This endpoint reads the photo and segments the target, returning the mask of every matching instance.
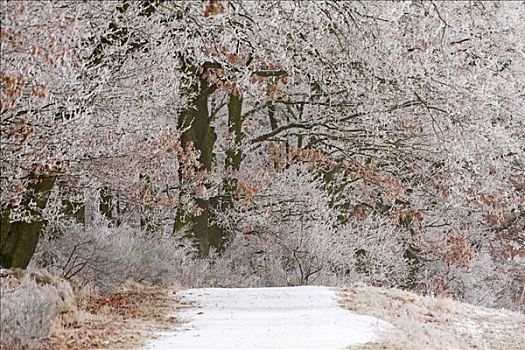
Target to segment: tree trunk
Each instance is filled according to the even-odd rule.
[[[64,213],[66,217],[74,218],[77,223],[85,224],[85,204],[82,202],[74,202],[67,200],[63,202],[65,209],[64,208]]]
[[[228,174],[224,180],[223,184],[224,188],[224,207],[230,207],[233,205],[233,197],[237,188],[238,181],[231,173],[239,170],[242,159],[242,153],[240,149],[242,138],[242,121],[241,117],[242,107],[242,98],[232,93],[229,98],[228,107],[228,128],[230,133],[234,139],[234,146],[226,151],[225,167]]]
[[[100,192],[99,209],[100,213],[104,215],[104,216],[107,220],[112,221],[113,217],[113,213],[112,196],[108,187],[105,187],[100,190]]]
[[[240,150],[240,146],[242,141],[242,122],[241,118],[242,104],[242,98],[232,93],[229,98],[228,107],[228,126],[229,132],[233,135],[235,144],[234,148],[227,151],[226,168],[228,170],[237,171],[239,170],[242,158],[242,154]]]
[[[85,197],[79,200],[70,198],[73,195],[79,194],[80,189],[71,188],[67,186],[67,183],[58,183],[57,181],[56,186],[60,186],[62,189],[62,196],[66,199],[63,199],[62,203],[64,207],[64,215],[69,218],[73,218],[78,223],[85,224],[85,220],[86,208]]]
[[[6,268],[26,268],[28,265],[35,251],[43,224],[43,220],[34,218],[32,222],[16,221],[9,224],[9,218],[11,209],[7,208],[1,212],[1,225],[2,223],[0,242],[0,265]],[[34,180],[29,187],[28,193],[21,204],[28,209],[32,215],[36,216],[40,215],[37,211],[43,210],[47,204],[49,194],[55,182],[55,177],[44,177]],[[36,203],[36,209],[31,209],[30,204],[31,200]]]
[[[197,94],[192,105],[180,115],[179,123],[179,127],[186,130],[181,137],[182,147],[187,148],[191,143],[200,153],[199,160],[201,164],[201,169],[211,171],[213,163],[213,148],[216,138],[215,133],[211,124],[212,120],[208,107],[208,102],[209,96],[215,91],[215,85],[210,85],[197,68],[190,66],[186,66],[186,71],[192,74],[197,79],[189,84],[188,94]],[[202,210],[201,215],[194,215],[186,212],[180,208],[177,212],[174,228],[176,230],[186,226],[190,227],[190,234],[196,243],[201,256],[208,256],[211,247],[217,250],[222,250],[224,233],[221,228],[209,221],[213,219],[213,210],[217,204],[217,198],[210,198],[209,200],[199,199],[196,200],[197,204]],[[179,174],[182,180],[182,173]]]

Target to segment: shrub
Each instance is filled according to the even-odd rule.
[[[2,331],[0,347],[8,349],[30,349],[38,347],[49,335],[53,320],[60,313],[69,311],[75,308],[75,301],[71,286],[65,281],[55,277],[44,270],[36,270],[24,271],[18,270],[12,271],[4,270],[7,276],[0,279],[2,295],[0,302],[0,324]]]
[[[315,284],[339,286],[360,281],[390,286],[403,286],[410,277],[411,271],[403,255],[406,248],[404,243],[394,231],[394,227],[384,219],[371,217],[361,221],[356,220],[343,224],[337,218],[337,212],[330,204],[330,199],[323,187],[323,182],[310,173],[302,164],[290,167],[268,179],[263,176],[250,178],[251,186],[258,189],[251,198],[241,198],[233,208],[220,214],[220,223],[231,233],[232,239],[226,250],[221,254],[211,258],[209,267],[200,278],[203,286],[267,287]]]
[[[114,291],[123,283],[128,280],[148,284],[167,284],[187,281],[192,269],[185,269],[185,264],[191,263],[188,257],[191,249],[184,247],[178,237],[171,234],[159,232],[144,232],[139,229],[124,225],[117,227],[110,227],[104,223],[89,227],[71,224],[64,229],[62,235],[57,238],[50,237],[43,240],[39,246],[36,258],[34,263],[46,265],[59,272],[67,279],[75,278],[83,284],[90,283],[104,291]]]

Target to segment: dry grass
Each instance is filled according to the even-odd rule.
[[[99,295],[88,293],[79,299],[79,310],[73,314],[63,314],[56,320],[54,329],[50,338],[43,348],[48,348],[60,350],[83,349],[121,349],[136,348],[154,335],[156,331],[164,330],[176,323],[176,319],[170,315],[179,303],[174,297],[172,290],[166,288],[135,286],[133,288],[115,293]]]
[[[175,287],[166,288],[146,286],[136,283],[128,282],[121,286],[116,293],[100,293],[87,286],[77,287],[43,269],[33,270],[9,270],[1,269],[0,274],[1,299],[0,297],[1,320],[0,349],[55,349],[59,350],[84,349],[111,349],[134,348],[139,346],[158,331],[173,327],[177,320],[172,316],[174,309],[185,306],[174,298]]]
[[[0,348],[11,349],[35,349],[47,338],[52,327],[52,322],[59,314],[67,312],[74,313],[76,309],[75,300],[72,288],[68,282],[53,275],[44,269],[34,270],[12,270],[0,269],[0,336]]]
[[[450,299],[440,298],[424,297],[408,292],[392,289],[388,289],[358,285],[343,289],[341,293],[341,305],[355,312],[374,316],[392,324],[394,328],[383,334],[380,341],[363,345],[352,349],[447,349],[523,349],[525,342],[525,315],[505,310],[489,309],[458,302]]]

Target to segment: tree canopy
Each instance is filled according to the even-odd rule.
[[[307,283],[326,272],[343,279],[353,274],[373,284],[401,286],[431,293],[448,293],[476,300],[475,286],[485,282],[494,286],[494,304],[523,303],[525,242],[525,10],[523,2],[387,2],[198,1],[125,0],[114,2],[2,2],[1,53],[1,218],[0,265],[26,267],[42,234],[60,236],[65,222],[75,222],[89,227],[102,219],[109,225],[132,225],[147,231],[181,232],[194,243],[201,258],[217,251],[261,264],[262,258],[280,262],[286,277],[284,283]],[[505,276],[502,290],[495,286]]]

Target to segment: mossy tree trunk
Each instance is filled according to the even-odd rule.
[[[72,184],[69,177],[65,176],[62,180],[58,179],[54,185],[60,189],[60,194],[62,197],[63,213],[65,217],[72,219],[76,222],[81,224],[85,224],[86,214],[86,204],[84,196],[83,189],[70,185]]]
[[[100,190],[99,205],[99,210],[102,215],[109,221],[111,222],[113,219],[113,197],[112,197],[110,189],[108,187],[104,187]]]
[[[60,195],[63,197],[62,202],[63,207],[62,212],[63,216],[77,223],[81,224],[85,224],[85,199],[75,199],[71,198],[72,191],[76,191],[73,189],[65,188],[65,184],[61,181],[57,181],[54,186],[62,188]],[[50,238],[55,238],[62,237],[64,232],[60,225],[56,226],[46,220],[42,223],[46,231]]]
[[[28,209],[33,217],[30,222],[20,221],[10,222],[10,216],[11,208],[5,208],[1,213],[0,260],[0,265],[6,268],[26,268],[35,252],[44,222],[38,218],[39,214],[38,212],[44,209],[47,204],[50,192],[55,182],[55,177],[40,177],[32,181],[24,198],[21,205]],[[36,204],[34,207],[29,204],[32,202]]]
[[[227,150],[226,153],[225,167],[228,174],[224,181],[224,207],[231,207],[233,202],[233,197],[237,188],[237,179],[232,175],[240,169],[242,158],[241,146],[242,140],[242,97],[232,93],[229,97],[228,106],[228,126],[230,134],[233,136],[234,142],[233,147]]]
[[[74,218],[77,223],[85,224],[85,203],[83,202],[76,202],[68,200],[64,200],[66,201],[63,201],[64,209],[64,213],[66,217]]]
[[[208,102],[210,95],[215,91],[216,87],[208,83],[204,76],[204,72],[200,71],[197,67],[187,65],[183,68],[195,79],[189,83],[187,93],[195,96],[190,107],[179,116],[179,127],[185,130],[181,137],[181,144],[186,149],[191,145],[200,152],[199,161],[200,161],[202,170],[211,171],[213,163],[213,148],[216,138],[212,123],[212,118],[209,113]],[[216,205],[217,199],[211,198],[209,199],[196,199],[196,202],[201,211],[200,215],[189,213],[181,208],[177,211],[175,229],[176,230],[186,226],[189,227],[191,236],[196,242],[199,252],[203,256],[208,256],[211,247],[220,250],[222,246],[223,230],[215,224],[211,223],[212,220],[213,210]],[[180,172],[181,181],[183,175]]]
[[[242,140],[242,121],[241,117],[242,107],[242,97],[239,96],[233,93],[231,93],[229,97],[228,106],[228,126],[230,134],[234,137],[234,147],[227,151],[226,166],[226,170],[237,171],[240,169],[240,165],[242,160],[242,153],[240,149],[241,144]]]
[[[215,85],[210,83],[204,78],[208,69],[220,68],[212,64],[196,67],[183,61],[183,69],[193,77],[193,81],[189,82],[186,93],[195,97],[190,107],[179,116],[179,128],[185,130],[181,138],[181,144],[186,149],[190,143],[200,154],[199,160],[204,171],[212,171],[214,158],[213,149],[216,139],[216,135],[212,124],[213,118],[208,107],[208,102],[211,95],[216,89]],[[206,199],[196,199],[196,203],[201,210],[200,215],[193,215],[179,208],[176,217],[175,230],[186,226],[190,228],[190,234],[195,241],[202,256],[207,256],[211,249],[221,252],[228,240],[227,232],[215,223],[215,212],[223,210],[232,205],[232,197],[237,186],[236,180],[228,174],[223,181],[224,188],[221,195]],[[228,109],[228,128],[234,139],[234,146],[226,152],[225,168],[231,173],[239,170],[242,159],[241,145],[242,139],[242,97],[233,92],[229,94]]]

